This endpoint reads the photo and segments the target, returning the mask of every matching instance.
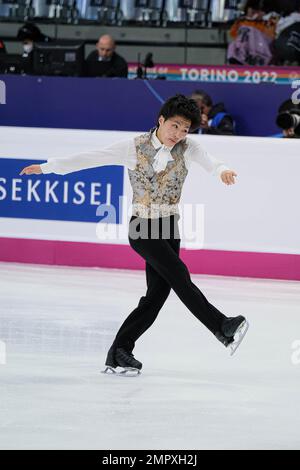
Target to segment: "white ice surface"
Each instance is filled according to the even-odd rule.
[[[146,286],[144,273],[140,271],[54,267],[0,263],[0,340],[6,344],[6,365],[0,365],[0,449],[300,449],[300,363],[292,363],[293,342],[300,339],[300,283],[193,275],[193,279],[212,303],[228,315],[245,314],[249,320],[250,328],[244,341],[234,356],[205,329],[172,292],[154,325],[138,341],[133,354],[143,362],[143,372],[138,378],[101,375],[107,350],[120,324],[136,305]]]

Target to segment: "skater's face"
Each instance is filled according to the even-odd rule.
[[[185,138],[189,131],[191,125],[191,121],[183,117],[179,116],[175,116],[166,120],[163,116],[159,116],[159,127],[157,131],[157,137],[164,145],[168,147],[172,147]]]

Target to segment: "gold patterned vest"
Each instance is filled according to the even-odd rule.
[[[173,160],[168,162],[165,170],[156,173],[153,168],[154,158],[158,150],[156,150],[151,142],[151,132],[150,132],[135,138],[135,143],[137,155],[137,163],[134,170],[128,170],[130,181],[133,191],[132,215],[143,218],[152,218],[165,217],[179,213],[178,204],[180,200],[183,184],[188,173],[188,171],[185,165],[184,155],[187,145],[185,141],[181,141],[172,148],[171,153]]]

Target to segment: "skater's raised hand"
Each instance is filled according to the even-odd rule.
[[[38,174],[42,174],[42,171],[40,165],[32,165],[25,167],[20,173],[20,175],[26,174],[24,175]]]
[[[233,178],[238,176],[237,175],[234,171],[228,170],[221,172],[221,178],[224,183],[228,185],[235,184],[235,179]]]

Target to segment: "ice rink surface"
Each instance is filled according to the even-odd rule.
[[[300,282],[191,275],[194,281],[210,301],[228,316],[240,314],[246,315],[251,325],[246,337],[234,356],[230,357],[229,352],[186,308],[172,291],[154,325],[139,340],[134,351],[135,357],[143,362],[143,373],[137,377],[118,377],[101,374],[107,350],[123,320],[137,304],[146,289],[145,274],[139,271],[55,267],[0,263],[0,360],[0,449],[296,449],[300,449],[300,351],[300,298]]]

